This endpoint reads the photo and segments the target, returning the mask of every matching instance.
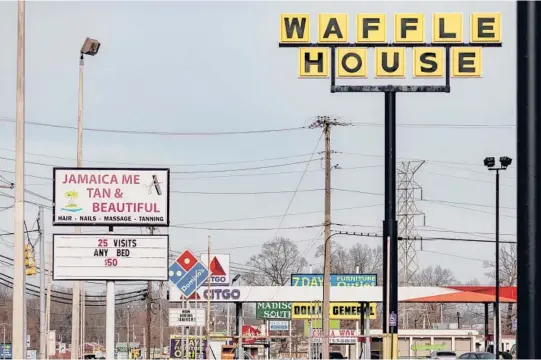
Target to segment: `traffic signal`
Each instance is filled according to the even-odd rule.
[[[31,276],[36,274],[37,272],[36,268],[35,257],[34,249],[31,245],[25,244],[25,259],[26,275]]]

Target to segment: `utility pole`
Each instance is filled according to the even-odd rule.
[[[152,281],[148,281],[147,286],[147,321],[146,342],[147,343],[146,350],[146,358],[150,360],[151,348],[151,326],[152,316],[151,318],[152,310]],[[150,227],[150,234],[154,236],[154,227]]]
[[[349,124],[339,122],[335,119],[331,119],[327,116],[318,116],[315,122],[308,127],[313,128],[323,128],[325,147],[325,182],[324,221],[324,263],[323,286],[322,333],[322,359],[329,359],[329,340],[330,290],[331,254],[331,200],[331,151],[330,132],[331,126],[345,126]]]
[[[25,0],[18,0],[17,45],[16,104],[15,175],[14,227],[13,266],[13,290],[12,329],[12,357],[15,359],[26,359],[26,337],[24,325],[25,315],[25,288],[26,276],[24,252],[24,172],[25,114]]]
[[[40,273],[39,271],[40,279],[40,346],[39,351],[40,359],[46,359],[46,346],[47,342],[46,325],[46,315],[45,280],[46,265],[45,258],[45,247],[44,224],[44,210],[41,205],[39,208],[38,223],[40,256]]]

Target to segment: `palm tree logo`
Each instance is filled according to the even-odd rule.
[[[72,191],[67,191],[64,193],[64,197],[68,199],[68,204],[67,204],[60,210],[63,210],[73,212],[77,212],[83,210],[74,202],[77,200],[78,196],[78,192],[74,191],[76,190],[70,190]]]

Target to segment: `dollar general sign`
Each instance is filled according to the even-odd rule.
[[[329,78],[329,64],[333,78],[336,65],[336,78],[368,78],[367,68],[370,63],[367,48],[375,47],[375,54],[373,58],[375,69],[375,78],[404,78],[406,74],[406,47],[413,47],[413,76],[417,78],[441,78],[446,76],[445,62],[449,55],[446,49],[451,49],[451,61],[450,72],[452,77],[474,78],[482,76],[482,47],[501,46],[501,15],[497,13],[471,13],[470,18],[469,44],[464,42],[463,13],[432,13],[432,38],[430,43],[425,43],[425,14],[399,14],[394,15],[394,41],[387,41],[387,24],[386,14],[356,14],[356,43],[350,43],[349,24],[348,14],[318,14],[318,42],[314,44],[310,43],[310,14],[281,14],[280,47],[299,47],[299,78]],[[334,47],[337,51],[335,60]],[[333,52],[330,57],[330,48]]]

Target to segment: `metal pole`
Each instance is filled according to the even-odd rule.
[[[127,353],[127,358],[130,359],[130,355],[129,357],[130,351],[130,332],[129,328],[130,320],[130,310],[128,305],[127,310],[127,318],[126,329],[127,327],[126,334],[127,343],[126,347]]]
[[[159,305],[160,315],[159,319],[160,327],[160,356],[162,355],[163,349],[163,331],[164,333],[163,319],[164,315],[163,310],[163,280],[159,285],[159,290],[160,298]]]
[[[500,330],[500,258],[499,253],[500,253],[499,230],[499,207],[500,209],[499,200],[500,176],[499,170],[496,170],[496,211],[495,234],[495,280],[496,284],[495,288],[496,290],[496,301],[494,306],[495,320],[495,325],[494,338],[495,340],[494,353],[498,359],[499,358]]]
[[[14,272],[13,277],[12,352],[13,358],[18,359],[26,358],[26,344],[24,324],[25,306],[24,308],[25,294],[25,284],[24,235],[24,156],[25,118],[25,0],[18,0],[18,29],[17,52],[17,75],[16,98],[16,131],[15,178],[14,226],[15,233],[13,250],[14,262],[13,266]]]
[[[541,358],[541,311],[541,265],[538,261],[541,257],[541,233],[536,224],[541,224],[541,191],[539,184],[541,177],[537,154],[541,152],[541,142],[536,139],[541,130],[539,122],[541,120],[540,107],[541,100],[538,87],[540,83],[538,68],[540,57],[538,53],[538,44],[541,51],[541,24],[538,20],[541,16],[540,4],[535,1],[517,1],[517,17],[516,21],[517,37],[517,179],[517,260],[518,266],[517,347],[517,359],[536,359]]]
[[[371,346],[370,325],[370,318],[371,310],[370,305],[368,302],[367,304],[365,313],[367,314],[365,317],[365,333],[366,337],[365,348],[365,359],[371,359]]]
[[[79,355],[80,316],[80,295],[84,285],[79,281],[74,281],[73,286],[72,317],[72,333],[71,344],[72,346],[71,359],[78,359]],[[79,78],[78,101],[78,119],[77,142],[77,167],[82,167],[82,162],[83,122],[83,86],[84,64],[84,58],[82,53],[79,60]],[[81,228],[76,226],[75,233],[81,233]]]
[[[230,315],[230,303],[227,303],[226,306],[226,314],[227,318],[226,320],[227,332],[227,336],[229,337],[231,336],[231,332]]]
[[[210,286],[211,282],[210,276],[207,282],[207,291],[209,295],[207,297],[207,301],[206,324],[206,342],[207,340],[206,349],[206,353],[207,359],[210,359],[210,337],[209,339],[210,333],[210,304],[211,306],[210,299],[211,290]],[[208,239],[208,252],[207,263],[210,270],[211,248],[211,237],[209,234]]]
[[[115,285],[114,281],[106,281],[106,349],[107,359],[114,359],[115,349]],[[109,229],[109,234],[113,233],[113,228],[112,225]],[[129,327],[127,331],[129,334]]]
[[[45,253],[44,220],[44,211],[42,205],[39,208],[39,223],[40,235],[39,239],[40,259],[40,350],[39,355],[41,360],[46,358],[46,348],[47,344],[46,329],[46,309],[45,286],[45,274],[46,270]]]
[[[383,325],[384,333],[391,334],[396,334],[398,331],[398,322],[392,326],[388,323],[390,314],[394,313],[397,318],[398,314],[398,275],[397,232],[396,209],[396,92],[385,92],[385,219],[383,223],[384,251],[384,262],[383,266],[384,272],[383,276],[384,284],[388,284],[388,290],[385,285],[383,297],[385,301],[383,305]]]
[[[359,359],[360,348],[360,344],[358,340],[354,345],[355,349],[355,359]],[[356,264],[355,269],[355,273],[358,274],[359,274],[360,270],[360,266]],[[356,320],[355,325],[356,332],[357,331],[359,331],[359,320]],[[361,313],[360,320],[361,318],[361,324],[362,324],[364,312],[363,310]],[[363,308],[364,310],[364,304],[360,303]]]
[[[322,359],[329,359],[329,320],[330,308],[329,304],[330,300],[330,282],[331,260],[331,240],[330,235],[331,213],[331,158],[330,135],[330,125],[327,119],[324,126],[325,140],[325,209],[325,222],[324,235],[325,239],[324,246],[324,257],[323,301],[322,330],[323,334],[322,339]]]
[[[51,300],[52,276],[52,266],[49,271],[48,278],[47,290],[46,303],[46,340],[48,343],[49,334],[50,330],[51,306]],[[52,264],[52,253],[53,247],[52,242],[49,249],[49,264]],[[46,360],[50,359],[49,358],[49,350],[47,346],[46,347]]]
[[[152,316],[151,318],[152,310],[152,282],[148,280],[147,287],[147,330],[145,335],[147,345],[146,348],[146,358],[150,360],[150,358],[151,350],[150,352],[151,344],[151,326]],[[154,233],[154,228],[150,226],[150,234],[153,235]]]

